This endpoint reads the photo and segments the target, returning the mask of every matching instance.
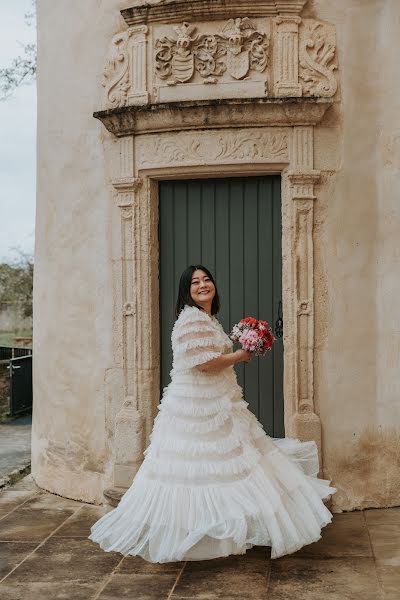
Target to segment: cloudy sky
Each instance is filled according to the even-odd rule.
[[[12,251],[12,247],[18,247],[25,252],[33,254],[34,244],[36,168],[36,93],[35,84],[20,87],[12,97],[0,102],[0,261],[11,261],[16,257],[16,253]],[[0,67],[7,67],[15,57],[22,52],[20,44],[30,43],[35,40],[35,31],[33,25],[28,28],[23,15],[31,10],[31,0],[0,0]]]

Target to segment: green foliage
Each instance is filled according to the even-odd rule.
[[[32,305],[33,277],[34,265],[32,257],[19,251],[20,258],[12,264],[6,263],[0,263],[0,302],[19,302],[23,308],[23,314],[27,317],[32,316]]]
[[[20,85],[30,83],[36,78],[37,60],[37,47],[35,43],[22,45],[23,50],[23,54],[14,58],[9,67],[4,68],[0,68],[0,100],[6,100]],[[35,26],[36,22],[36,0],[32,0],[32,10],[25,14],[25,21],[28,26]]]

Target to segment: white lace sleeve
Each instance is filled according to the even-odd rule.
[[[185,369],[195,367],[221,355],[222,353],[221,342],[215,327],[212,323],[208,315],[195,307],[186,306],[183,310],[176,321],[173,329],[171,338],[174,357],[174,367]]]

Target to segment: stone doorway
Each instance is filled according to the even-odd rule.
[[[160,356],[161,378],[160,397],[164,387],[169,384],[172,361],[170,337],[173,324],[179,277],[188,264],[205,264],[215,276],[221,301],[221,307],[218,318],[227,333],[243,316],[253,316],[266,319],[273,329],[278,320],[282,303],[281,206],[281,182],[279,174],[263,177],[244,177],[169,181],[159,182],[159,245],[160,267]],[[242,364],[236,367],[238,379],[250,408],[263,424],[268,434],[277,437],[284,437],[283,366],[283,341],[279,331],[274,331],[277,339],[272,353],[265,358],[252,360],[246,367]]]

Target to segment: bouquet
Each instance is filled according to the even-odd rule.
[[[234,342],[239,342],[245,350],[252,352],[258,356],[262,356],[271,350],[273,344],[276,339],[273,334],[271,329],[266,321],[256,319],[251,317],[248,317],[243,319],[233,327],[229,337]]]

